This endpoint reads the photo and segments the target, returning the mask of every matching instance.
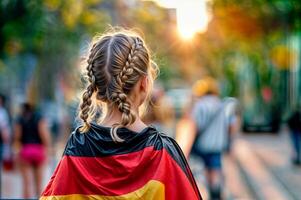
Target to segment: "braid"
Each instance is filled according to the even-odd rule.
[[[90,118],[91,118],[90,114],[91,110],[92,100],[91,98],[93,94],[96,90],[95,77],[93,71],[93,59],[95,52],[94,54],[94,49],[96,45],[97,44],[94,44],[91,50],[91,52],[87,61],[88,64],[86,68],[89,84],[83,94],[82,98],[82,102],[80,106],[80,117],[83,121],[84,122],[84,126],[82,127],[82,131],[86,131],[90,128],[90,124],[88,120]]]
[[[115,142],[121,142],[123,141],[117,134],[117,129],[123,126],[126,126],[132,124],[136,119],[136,115],[132,112],[131,108],[131,104],[127,97],[126,93],[124,91],[124,87],[126,83],[131,76],[134,71],[135,67],[135,61],[137,58],[137,53],[141,45],[141,41],[137,38],[135,38],[133,43],[130,48],[130,52],[129,53],[125,63],[120,72],[116,77],[116,81],[118,88],[116,88],[115,92],[112,93],[111,98],[113,102],[117,105],[119,111],[122,113],[121,122],[120,124],[115,124],[111,130],[111,135]]]
[[[129,76],[133,73],[134,69],[134,63],[137,58],[136,54],[139,48],[140,44],[136,38],[135,40],[131,46],[130,51],[129,53],[125,64],[120,72],[117,77],[118,84],[121,86],[124,86]]]
[[[92,103],[91,97],[94,92],[94,90],[91,84],[87,87],[87,88],[85,92],[83,94],[82,98],[82,102],[80,106],[80,117],[83,121],[85,124],[83,130],[88,130],[85,128],[89,128],[90,126],[89,122],[88,121],[90,111],[90,107]]]
[[[122,32],[107,34],[97,39],[94,43],[87,59],[87,64],[86,68],[88,85],[82,96],[82,101],[80,105],[79,116],[83,122],[80,132],[88,132],[91,125],[90,121],[99,118],[103,115],[106,117],[108,116],[106,109],[110,112],[115,111],[112,109],[118,109],[121,115],[121,121],[113,125],[111,131],[111,135],[114,142],[123,142],[123,139],[120,138],[117,133],[118,128],[128,126],[134,123],[138,117],[132,108],[132,103],[130,97],[132,94],[133,89],[143,75],[147,76],[149,73],[150,63],[149,52],[141,38],[132,33]],[[107,106],[102,109],[103,104]]]

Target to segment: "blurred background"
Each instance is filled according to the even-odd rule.
[[[224,158],[223,166],[224,176],[224,191],[226,199],[301,199],[301,169],[295,154],[300,153],[300,133],[295,140],[286,124],[293,112],[297,109],[301,102],[301,2],[297,0],[189,0],[185,1],[175,0],[156,0],[150,1],[130,0],[3,0],[0,3],[0,93],[5,99],[2,110],[7,113],[7,130],[10,140],[2,145],[3,149],[1,179],[1,198],[22,198],[22,180],[18,164],[15,158],[17,153],[13,144],[14,132],[14,125],[18,118],[22,104],[28,102],[36,107],[46,120],[51,137],[51,149],[47,163],[43,170],[43,188],[49,179],[62,153],[66,141],[72,129],[76,126],[75,121],[79,99],[83,86],[81,63],[92,37],[103,32],[112,26],[119,26],[136,30],[142,33],[160,70],[160,74],[156,82],[153,94],[154,107],[149,111],[147,120],[174,138],[179,119],[183,118],[192,93],[192,85],[199,79],[209,76],[217,80],[221,98],[234,97],[236,102],[237,128],[231,150]],[[191,164],[201,189],[206,196],[202,161],[195,159],[190,159]]]

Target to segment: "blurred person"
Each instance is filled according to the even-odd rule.
[[[171,103],[169,98],[166,95],[164,89],[159,87],[155,87],[151,95],[149,104],[148,104],[147,108],[147,112],[143,115],[142,119],[146,124],[150,124],[156,127],[159,131],[163,132],[169,136],[173,137],[172,128],[172,124],[174,117],[174,111]]]
[[[227,97],[222,101],[226,102],[224,108],[225,106],[225,114],[227,117],[227,124],[229,124],[228,128],[227,126],[227,131],[228,135],[226,144],[225,151],[226,153],[230,154],[232,150],[233,140],[234,140],[236,135],[239,133],[240,129],[240,119],[238,107],[238,100],[235,98],[231,97]]]
[[[5,104],[5,96],[1,94],[0,95],[0,136],[1,134],[0,141],[0,157],[2,161],[2,158],[3,144],[5,144],[9,143],[9,129],[10,131],[9,124],[9,116],[7,111],[4,106]]]
[[[8,113],[4,106],[5,104],[5,96],[1,94],[0,95],[0,198],[1,196],[1,191],[2,181],[1,183],[2,175],[2,171],[3,159],[6,159],[7,157],[7,150],[9,147],[10,139],[10,135],[9,118]]]
[[[5,96],[1,94],[0,95],[0,157],[1,165],[2,167],[3,153],[3,149],[5,145],[9,144],[10,136],[9,117],[8,113],[4,106],[5,104]]]
[[[144,123],[139,116],[139,107],[147,101],[157,69],[142,38],[133,32],[120,30],[107,33],[95,39],[87,58],[87,69],[88,86],[84,92],[79,115],[83,123],[71,134],[66,146],[63,156],[52,177],[42,195],[41,199],[63,199],[67,198],[82,199],[90,198],[101,199],[186,199],[192,200],[201,198],[199,192],[186,160],[181,150],[175,141],[171,138]],[[102,112],[94,113],[97,109],[102,108]],[[95,118],[96,113],[100,119],[90,120]]]
[[[158,99],[160,99],[163,94],[163,90],[161,88],[157,88],[154,86],[153,90],[152,88],[152,92],[150,95],[150,100],[148,103],[147,107],[147,111],[142,117],[143,122],[147,124],[151,124],[155,126],[157,129],[161,129],[161,124],[159,121],[156,109],[158,106]]]
[[[229,133],[228,131],[233,129],[229,127],[232,126],[229,113],[227,113],[226,104],[227,101],[222,101],[219,97],[219,89],[216,80],[210,77],[207,77],[196,82],[193,87],[193,93],[197,98],[192,108],[192,120],[194,123],[196,136],[192,148],[192,153],[200,157],[203,161],[206,170],[205,174],[207,180],[210,199],[222,199],[223,176],[222,171],[222,157],[228,142]]]
[[[296,109],[294,109],[291,115],[288,120],[288,125],[290,132],[293,150],[292,163],[299,166],[301,165],[301,109],[299,105]]]
[[[176,136],[175,138],[182,150],[186,158],[189,159],[189,154],[190,156],[191,149],[194,143],[195,137],[194,133],[196,133],[195,125],[192,119],[191,118],[191,112],[193,104],[193,98],[194,97],[190,96],[189,100],[182,110],[182,115],[179,119],[176,124]]]
[[[11,146],[11,129],[10,118],[9,113],[5,107],[6,100],[5,96],[0,94],[0,136],[1,134],[0,141],[0,164],[4,171],[6,171],[13,170],[14,166],[13,158],[13,154]]]
[[[18,161],[23,181],[23,198],[31,198],[30,190],[30,186],[34,185],[35,189],[35,196],[40,196],[42,188],[43,166],[46,160],[47,155],[47,151],[50,145],[50,135],[48,131],[48,127],[45,119],[36,111],[32,105],[28,103],[24,103],[21,108],[21,113],[17,120],[15,124],[14,131],[14,146],[19,149],[18,157]],[[31,173],[32,171],[34,180],[32,184],[31,180]]]

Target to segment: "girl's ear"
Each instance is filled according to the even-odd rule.
[[[140,84],[140,90],[144,92],[147,92],[148,88],[149,80],[148,82],[148,77],[146,76],[142,76]]]

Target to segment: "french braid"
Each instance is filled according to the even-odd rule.
[[[141,38],[130,32],[121,31],[116,33],[107,34],[97,39],[90,51],[87,61],[88,64],[86,68],[88,80],[88,85],[82,97],[82,102],[80,106],[80,117],[84,123],[81,129],[81,132],[85,132],[89,130],[90,126],[90,121],[93,115],[94,102],[96,102],[96,106],[100,106],[99,102],[102,104],[106,104],[109,112],[113,110],[109,108],[117,108],[121,115],[121,121],[113,125],[111,129],[111,136],[114,142],[122,142],[123,140],[118,136],[117,132],[118,128],[128,126],[134,123],[137,117],[135,113],[132,109],[132,103],[130,99],[131,91],[140,79],[142,75],[150,75],[149,79],[153,79],[151,71],[152,69],[151,61],[149,57],[149,53]],[[92,101],[93,94],[99,101]]]
[[[89,84],[86,89],[82,96],[82,101],[80,107],[80,117],[83,121],[84,123],[84,127],[83,129],[87,130],[90,126],[89,120],[90,116],[89,115],[91,111],[92,100],[91,98],[96,89],[95,81],[95,77],[93,73],[93,55],[94,55],[93,51],[95,47],[95,44],[94,44],[91,50],[90,56],[89,57],[87,61],[88,64],[86,68],[87,72],[88,80]]]
[[[126,126],[131,124],[136,120],[136,116],[135,115],[131,109],[131,103],[128,99],[127,95],[124,90],[127,82],[131,76],[133,74],[135,65],[135,61],[137,58],[137,54],[139,49],[142,44],[140,40],[137,38],[135,38],[130,48],[130,51],[128,55],[125,63],[120,71],[120,72],[116,77],[116,82],[118,86],[115,92],[113,92],[111,96],[112,100],[117,106],[119,111],[122,113],[121,122],[120,124],[115,124],[111,130],[111,135],[114,140],[121,143],[122,139],[117,135],[117,130],[119,127]]]

